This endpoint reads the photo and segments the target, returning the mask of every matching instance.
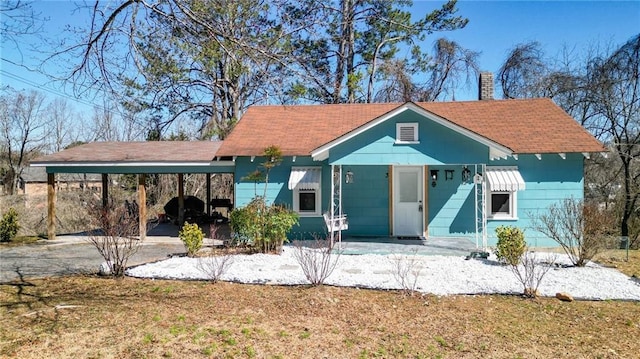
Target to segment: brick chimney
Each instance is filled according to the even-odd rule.
[[[479,76],[479,87],[478,100],[493,100],[494,92],[493,76],[492,72],[481,72]]]

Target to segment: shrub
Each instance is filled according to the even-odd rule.
[[[228,248],[223,248],[221,254],[216,253],[213,249],[205,256],[199,257],[198,260],[197,266],[208,278],[213,283],[217,283],[226,272],[233,262],[234,257],[233,257]]]
[[[264,253],[279,252],[284,242],[287,242],[287,234],[293,226],[298,223],[298,215],[290,209],[275,204],[267,205],[263,197],[257,196],[251,202],[244,207],[238,208],[231,212],[230,219],[230,223],[233,233],[232,235],[235,241],[241,241],[250,245]]]
[[[541,262],[536,259],[534,254],[529,252],[525,249],[525,251],[519,259],[519,263],[511,264],[511,269],[518,280],[523,286],[523,296],[530,298],[536,298],[538,295],[538,288],[544,277],[552,267],[556,260],[555,256],[551,255]]]
[[[499,260],[513,266],[518,264],[522,256],[526,250],[526,244],[522,230],[516,227],[510,226],[499,226],[496,230],[496,232],[498,239],[496,248],[494,253]]]
[[[98,200],[88,205],[88,214],[90,219],[89,238],[89,242],[93,244],[105,260],[108,267],[103,269],[104,273],[108,273],[114,277],[123,277],[125,272],[127,263],[130,257],[136,253],[139,247],[140,242],[135,236],[138,230],[138,221],[126,215],[126,210],[124,206],[116,206],[110,201],[105,207]]]
[[[187,221],[183,226],[179,233],[179,237],[183,243],[187,251],[187,255],[191,257],[195,256],[196,254],[201,248],[203,244],[204,234],[200,228],[197,224],[189,224]]]
[[[417,255],[417,249],[412,250],[412,255],[396,255],[391,258],[393,267],[393,273],[394,278],[401,287],[403,295],[412,296],[417,292],[417,285],[421,272],[422,266],[421,261]]]
[[[337,265],[341,252],[338,251],[334,256],[330,240],[324,239],[314,236],[314,240],[308,241],[294,241],[294,256],[296,260],[301,267],[305,276],[310,283],[314,286],[322,285],[331,274]]]
[[[611,236],[613,224],[612,217],[596,204],[586,204],[581,200],[573,198],[568,198],[558,203],[553,204],[549,207],[548,211],[536,218],[534,216],[533,228],[549,237],[559,244],[575,266],[583,266],[595,256],[606,248]]]
[[[0,242],[8,242],[12,240],[17,234],[20,228],[18,221],[18,215],[16,210],[12,206],[3,216],[0,220]]]

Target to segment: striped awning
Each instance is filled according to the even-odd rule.
[[[321,167],[294,167],[291,171],[288,184],[288,188],[292,190],[296,188],[303,190],[320,190],[321,171]]]
[[[486,177],[490,191],[497,192],[511,192],[525,189],[525,183],[520,173],[516,167],[486,167]]]

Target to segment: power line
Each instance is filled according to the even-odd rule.
[[[105,109],[103,105],[96,104],[96,103],[73,97],[67,94],[53,89],[45,85],[39,84],[18,75],[9,72],[3,69],[0,69],[0,73],[7,77],[22,83],[26,84],[39,90],[42,90],[58,96],[63,97],[82,104],[89,106],[97,107],[103,110],[106,110],[110,112],[114,112],[113,111]]]

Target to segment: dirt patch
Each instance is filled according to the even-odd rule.
[[[635,357],[640,350],[640,303],[613,301],[564,303],[554,299],[527,300],[512,296],[428,296],[406,297],[397,292],[328,287],[287,287],[198,282],[126,279],[115,280],[92,277],[75,276],[0,285],[0,355],[24,358],[57,357],[210,357],[249,358],[396,357],[485,358],[543,357],[602,358]]]

